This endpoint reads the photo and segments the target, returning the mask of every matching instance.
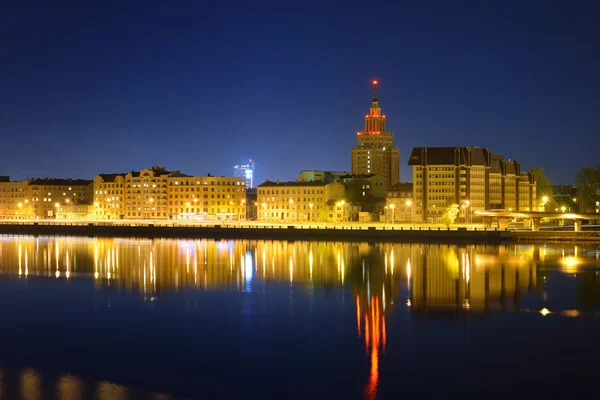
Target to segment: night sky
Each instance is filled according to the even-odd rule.
[[[576,170],[600,163],[600,1],[447,1],[333,2],[321,1],[243,2],[165,1],[41,2],[15,1],[0,8],[0,175],[10,175],[13,180],[35,177],[78,177],[91,179],[99,173],[120,172],[158,165],[192,174],[232,175],[232,166],[252,158],[256,164],[257,180],[294,180],[302,169],[350,170],[350,148],[356,144],[356,131],[362,129],[372,96],[371,79],[378,78],[380,103],[401,153],[401,180],[411,180],[411,168],[406,165],[413,146],[480,146],[520,161],[524,169],[543,165],[552,183],[573,183]]]

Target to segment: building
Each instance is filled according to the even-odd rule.
[[[24,207],[27,206],[27,213],[31,218],[40,219],[56,219],[58,213],[65,215],[71,215],[82,208],[77,206],[88,206],[93,204],[94,192],[94,184],[92,180],[76,179],[66,179],[44,178],[42,179],[35,179],[28,182],[25,188],[25,196]]]
[[[356,201],[360,201],[361,198],[367,198],[382,199],[386,197],[388,185],[388,180],[384,175],[370,174],[364,174],[356,175],[349,174],[345,175],[339,176],[337,180],[345,185],[347,192],[350,190],[359,191],[354,196]]]
[[[476,222],[480,219],[473,213],[479,210],[502,209],[509,211],[537,211],[536,187],[534,175],[528,172],[521,172],[520,162],[510,160],[506,161],[503,156],[492,154],[489,149],[476,147],[418,147],[413,149],[408,165],[413,166],[415,221],[422,222],[437,223],[449,202],[460,205],[459,222]]]
[[[351,171],[353,175],[377,174],[386,177],[388,181],[388,186],[392,186],[399,181],[400,173],[400,164],[399,149],[394,147],[394,137],[393,132],[386,131],[386,116],[382,114],[376,92],[377,85],[377,81],[373,81],[374,91],[374,95],[369,113],[365,117],[365,126],[364,131],[357,132],[357,146],[351,150]]]
[[[345,193],[344,185],[336,181],[328,183],[322,181],[312,182],[277,182],[267,181],[257,186],[258,221],[318,221],[326,219],[328,210],[327,204],[328,200],[343,200]]]
[[[253,180],[254,176],[254,162],[250,158],[248,164],[236,165],[234,167],[234,177],[241,178],[245,179],[247,188],[254,188]]]
[[[121,219],[125,218],[125,213],[124,190],[125,179],[128,174],[135,174],[139,177],[139,172],[130,172],[132,173],[110,174],[100,174],[94,178],[94,218],[108,220],[117,219]]]
[[[169,219],[224,220],[230,219],[237,220],[246,220],[246,182],[244,178],[207,175],[208,176],[190,176],[179,174],[178,176],[172,175],[167,178],[168,212]]]
[[[360,203],[342,200],[331,199],[326,203],[327,209],[327,222],[346,222],[359,221],[359,216],[361,212],[361,205]]]
[[[246,183],[244,178],[205,176],[190,176],[177,171],[169,171],[163,166],[155,166],[144,170],[118,174],[101,174],[94,179],[95,186],[94,197],[95,214],[97,219],[158,219],[191,220],[246,219]]]
[[[26,198],[26,187],[29,181],[10,181],[9,176],[0,176],[0,219],[24,219],[33,217],[33,207],[28,198]]]
[[[391,222],[413,222],[414,220],[413,183],[400,182],[390,188],[387,192],[385,210],[384,221]]]
[[[63,216],[79,213],[84,207],[87,212],[93,201],[93,181],[78,179],[53,179],[48,178],[11,182],[8,177],[1,177],[0,182],[0,218],[5,219],[56,219],[59,213]],[[86,214],[83,218],[91,217]]]

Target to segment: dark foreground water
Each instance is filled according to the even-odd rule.
[[[600,358],[600,248],[566,245],[462,246],[321,242],[142,240],[10,237],[0,236],[0,399],[325,399],[450,398],[570,398],[578,394],[597,398],[598,366]]]

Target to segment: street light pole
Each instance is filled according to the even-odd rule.
[[[312,221],[313,215],[312,217],[313,209],[313,204],[311,203],[309,204],[310,212],[310,216],[309,221],[312,222]]]

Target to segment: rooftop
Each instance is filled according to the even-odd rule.
[[[329,184],[328,182],[320,181],[303,182],[287,181],[283,182],[277,181],[270,181],[268,180],[263,183],[258,185],[257,188],[264,187],[286,187],[319,186],[325,186]]]
[[[68,179],[52,178],[38,178],[31,181],[29,185],[43,185],[66,186],[70,186],[68,185],[77,186],[86,186],[93,182],[90,180],[78,179],[66,178]]]
[[[415,147],[412,152],[409,160],[408,165],[480,165],[487,166],[492,159],[490,149],[477,147]]]
[[[401,192],[412,192],[413,190],[413,183],[409,182],[398,182],[390,188],[389,187],[388,191]]]

